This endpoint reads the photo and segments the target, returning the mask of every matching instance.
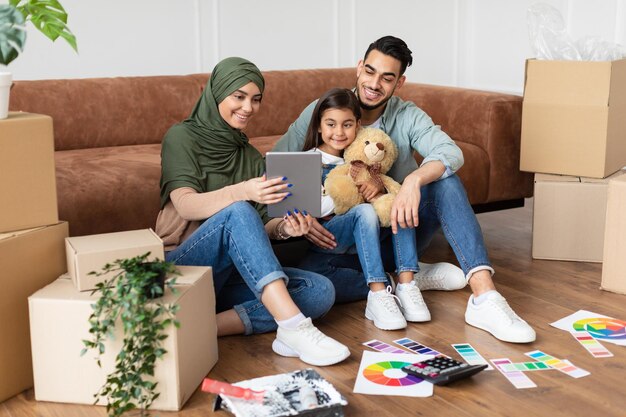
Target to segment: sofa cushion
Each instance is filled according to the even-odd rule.
[[[160,143],[164,135],[169,128],[189,115],[201,92],[202,85],[194,78],[186,76],[155,76],[57,80],[17,81],[11,93],[10,107],[12,111],[22,111],[50,115],[53,119],[55,143],[55,150],[65,150],[156,143]]]
[[[57,190],[59,206],[59,218],[69,222],[70,236],[75,236],[154,227],[159,208],[160,152],[160,144],[146,145],[123,146],[61,151],[55,152]]]

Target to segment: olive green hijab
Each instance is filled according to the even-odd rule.
[[[162,159],[161,194],[161,209],[165,206],[172,191],[182,187],[189,187],[200,193],[212,191],[256,177],[261,176],[264,171],[264,161],[261,155],[249,142],[245,134],[227,124],[219,114],[218,104],[235,91],[251,82],[257,85],[262,93],[264,89],[264,80],[260,71],[254,64],[242,58],[232,57],[223,60],[216,65],[204,90],[189,118],[169,129],[163,140],[161,155]],[[265,206],[256,204],[257,210],[265,217]]]

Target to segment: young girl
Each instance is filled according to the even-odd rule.
[[[331,197],[323,192],[322,201],[322,216],[319,220],[324,227],[335,236],[337,245],[334,249],[325,249],[313,246],[312,250],[327,253],[348,253],[356,249],[370,291],[368,295],[365,316],[381,329],[388,330],[402,329],[407,326],[407,321],[421,322],[430,320],[430,313],[413,279],[414,273],[419,270],[416,246],[415,233],[412,228],[399,228],[397,234],[392,235],[398,283],[395,291],[395,295],[391,294],[392,288],[387,286],[388,279],[384,270],[380,249],[380,225],[376,214],[371,204],[361,204],[340,215],[334,215],[334,204]],[[344,163],[343,152],[355,139],[360,126],[361,111],[358,100],[353,92],[347,89],[334,88],[328,91],[320,98],[313,112],[306,136],[303,151],[321,152],[323,165],[322,184],[331,169]],[[367,201],[374,201],[376,195]],[[399,309],[396,298],[400,305]]]

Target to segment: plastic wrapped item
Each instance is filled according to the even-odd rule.
[[[565,23],[561,14],[557,9],[545,3],[536,3],[529,7],[527,14],[527,19],[531,46],[537,59],[552,60],[609,61],[624,58],[624,51],[621,45],[605,41],[598,37],[586,36],[575,42],[567,32]]]
[[[213,411],[224,409],[229,411],[236,417],[291,417],[295,416],[308,417],[344,417],[343,407],[348,404],[344,397],[326,380],[311,368],[287,373],[256,378],[231,384],[218,384],[217,390],[209,390],[209,392],[220,392],[219,388],[228,385],[227,392],[220,393],[215,400]],[[263,390],[262,402],[249,400],[260,397],[260,394],[245,394],[253,389],[255,393]]]

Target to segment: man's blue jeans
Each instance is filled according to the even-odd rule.
[[[276,330],[277,324],[260,300],[264,286],[278,279],[285,280],[290,295],[303,314],[314,319],[321,317],[329,311],[334,302],[334,289],[332,283],[325,277],[315,273],[294,268],[282,268],[275,256],[261,220],[256,210],[248,202],[237,202],[225,208],[203,222],[197,230],[178,247],[166,254],[166,260],[181,265],[212,266],[217,308],[217,313],[234,308],[245,326],[245,334],[262,333]]]
[[[313,245],[310,250],[324,254],[353,254],[355,249],[367,284],[378,282],[386,283],[387,279],[381,256],[380,237],[380,227],[377,215],[372,205],[367,203],[357,205],[345,213],[334,217],[321,224],[335,236],[337,246],[332,249],[323,249]],[[418,272],[418,264],[415,233],[409,229],[403,229],[397,234],[392,236],[393,252],[397,273],[407,271]]]
[[[464,188],[457,175],[452,175],[446,178],[429,184],[421,188],[421,198],[419,208],[419,225],[416,229],[417,254],[420,258],[440,227],[456,255],[459,265],[466,275],[473,269],[479,266],[491,266],[484,243],[480,226],[470,205]],[[340,303],[365,299],[369,290],[367,286],[357,257],[353,255],[324,254],[314,250],[309,250],[299,267],[322,274],[330,279],[335,286],[336,302]],[[393,270],[390,233],[383,229],[381,233],[381,254],[386,270]]]

